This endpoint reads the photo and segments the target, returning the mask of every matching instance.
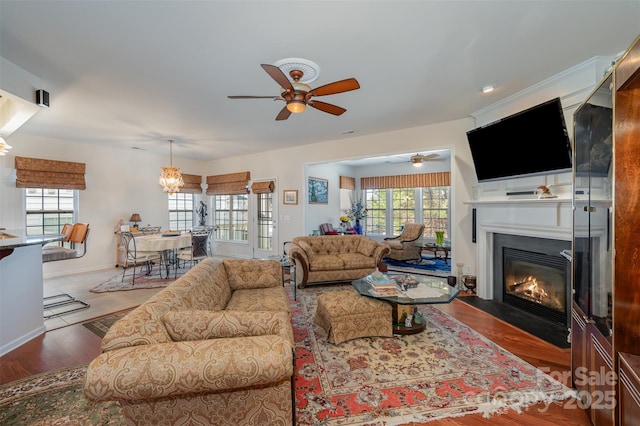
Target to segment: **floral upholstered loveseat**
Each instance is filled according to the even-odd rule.
[[[127,419],[133,424],[164,425],[184,424],[195,425],[290,425],[294,422],[292,409],[293,339],[289,299],[283,286],[281,263],[273,260],[219,260],[209,257],[193,267],[190,271],[114,324],[102,340],[102,353],[88,365],[84,388],[85,396],[92,400],[118,400]]]
[[[362,235],[324,235],[322,236],[305,236],[295,237],[292,241],[285,244],[285,252],[295,261],[296,273],[296,283],[299,288],[303,288],[308,284],[315,284],[340,281],[349,281],[364,277],[381,267],[382,258],[389,252],[389,246]]]

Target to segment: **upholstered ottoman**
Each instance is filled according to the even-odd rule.
[[[372,336],[382,336],[389,337],[393,335],[392,326],[392,308],[389,303],[360,295],[355,289],[331,291],[320,295],[317,300],[317,307],[314,322],[324,328],[328,335],[328,342],[338,344],[351,339]]]

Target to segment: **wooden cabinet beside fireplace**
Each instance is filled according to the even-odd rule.
[[[624,361],[640,354],[640,197],[640,54],[640,37],[628,49],[617,64],[574,114],[574,220],[572,269],[573,296],[571,319],[573,381],[582,404],[588,412],[594,425],[640,424],[640,397],[638,363]],[[634,380],[618,380],[623,376]]]

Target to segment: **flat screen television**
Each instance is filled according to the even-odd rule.
[[[467,132],[467,136],[477,176],[479,182],[493,181],[502,179],[554,173],[571,172],[572,168],[571,144],[568,135],[560,98],[556,98]]]

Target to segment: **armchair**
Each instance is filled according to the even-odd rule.
[[[424,229],[424,224],[406,223],[400,236],[384,238],[384,242],[389,246],[390,251],[386,256],[387,258],[398,261],[417,260],[421,260],[421,248],[417,243],[422,240]]]
[[[319,226],[319,227],[321,235],[339,235],[338,231],[334,229],[331,223],[324,223]]]

